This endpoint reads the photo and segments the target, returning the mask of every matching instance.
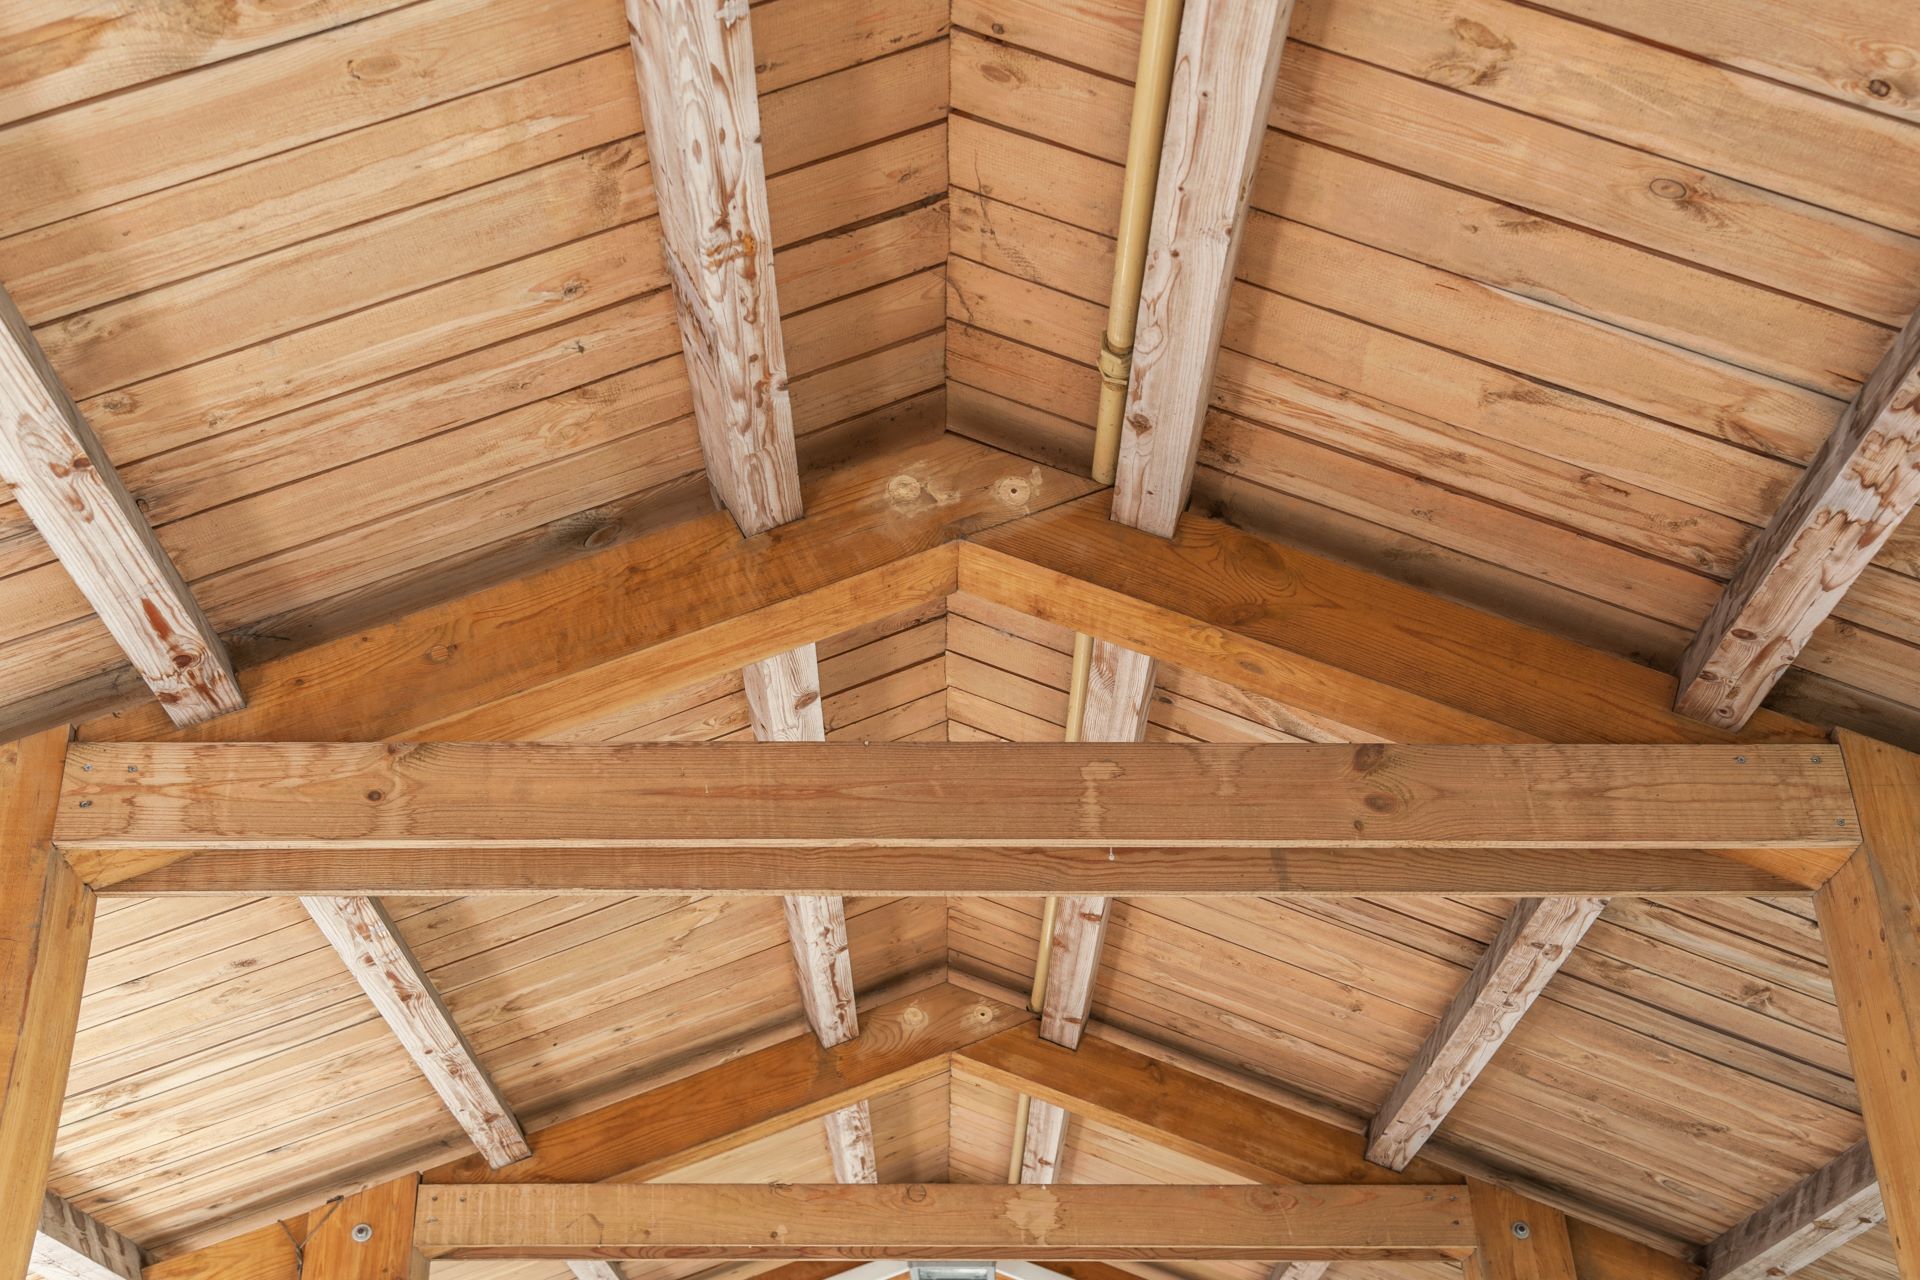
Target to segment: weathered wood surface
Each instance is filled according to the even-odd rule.
[[[782,1186],[557,1184],[540,1186],[422,1187],[414,1242],[429,1258],[730,1257],[743,1259],[945,1257],[1258,1259],[1302,1255],[1409,1259],[1463,1257],[1477,1240],[1464,1187],[1303,1186],[1247,1187],[1107,1186]]]
[[[175,724],[192,724],[218,717],[245,704],[222,642],[203,612],[11,299],[0,289],[0,476]]]
[[[1862,845],[1842,869],[1820,889],[1815,899],[1879,1182],[1891,1191],[1883,1206],[1901,1274],[1920,1274],[1920,1165],[1920,1106],[1916,1106],[1916,1081],[1920,1081],[1920,757],[1843,730],[1837,736],[1859,799]]]
[[[618,1267],[610,1262],[595,1260],[570,1260],[567,1265],[576,1280],[623,1280],[623,1276]]]
[[[1738,728],[1747,721],[1920,499],[1920,315],[1917,311],[1864,384],[1779,509],[1753,544],[1681,660],[1676,708],[1709,723]]]
[[[498,1168],[526,1158],[531,1152],[518,1120],[445,1005],[433,981],[415,957],[389,913],[377,899],[362,897],[302,897],[302,904],[418,1068],[487,1161]]]
[[[29,1271],[45,1280],[141,1280],[144,1259],[140,1245],[49,1191],[44,1195],[38,1232],[34,1242]]]
[[[708,478],[745,535],[755,535],[802,514],[787,366],[778,301],[751,22],[745,5],[717,5],[699,0],[627,0],[626,8],[655,177],[663,250],[675,293],[683,348]]]
[[[68,731],[58,729],[0,745],[0,1187],[0,1275],[24,1274],[40,1231],[45,1187],[67,1079],[94,916],[94,895],[53,848],[51,838],[59,775],[68,746]]]
[[[539,849],[967,847],[986,843],[1097,850],[1207,848],[1653,849],[1851,851],[1859,841],[1847,776],[1836,751],[1795,746],[1436,746],[1198,743],[1172,753],[1159,744],[621,744],[419,743],[77,744],[69,754],[54,839],[68,850]]]
[[[1607,904],[1603,897],[1523,898],[1514,909],[1375,1116],[1369,1128],[1368,1157],[1395,1169],[1402,1169],[1438,1127],[1510,1035]]]
[[[1316,1262],[1303,1261],[1277,1264],[1269,1274],[1269,1280],[1322,1280],[1332,1263],[1323,1261]]]
[[[1155,196],[1113,497],[1113,519],[1164,536],[1172,534],[1192,484],[1242,233],[1294,0],[1192,0],[1183,10]]]
[[[1706,1249],[1706,1280],[1760,1280],[1795,1273],[1886,1221],[1886,1211],[1869,1143],[1865,1139],[1711,1242]]]
[[[1069,1115],[1063,1108],[1039,1098],[1026,1098],[1028,1116],[1021,1159],[1019,1182],[1026,1185],[1050,1185],[1058,1181],[1069,1119]]]
[[[830,1113],[823,1121],[836,1181],[845,1184],[873,1184],[878,1182],[877,1162],[870,1105],[864,1100]]]

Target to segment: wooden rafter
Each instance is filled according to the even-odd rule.
[[[1183,11],[1157,183],[1112,503],[1113,519],[1164,536],[1171,534],[1186,503],[1203,428],[1245,220],[1293,0],[1189,0]]]
[[[1063,1107],[1039,1098],[1026,1098],[1028,1114],[1018,1182],[1028,1185],[1051,1185],[1058,1180],[1069,1116]]]
[[[1496,1053],[1606,905],[1603,897],[1524,899],[1514,909],[1375,1116],[1369,1130],[1368,1158],[1402,1170],[1436,1129]]]
[[[1332,1263],[1325,1261],[1299,1261],[1279,1264],[1269,1273],[1269,1280],[1322,1280]]]
[[[39,1229],[33,1245],[30,1270],[44,1280],[142,1280],[143,1252],[135,1242],[50,1192],[44,1194]]]
[[[801,509],[786,361],[775,280],[751,25],[746,4],[716,4],[708,0],[628,0],[626,5],[659,211],[663,250],[674,291],[701,447],[714,491],[747,536],[796,518]]]
[[[1920,313],[1915,313],[1863,385],[1775,515],[1751,546],[1682,658],[1675,706],[1683,713],[1716,725],[1737,728],[1745,723],[1920,498]]]
[[[365,897],[307,896],[301,903],[443,1103],[488,1162],[498,1168],[526,1158],[531,1152],[518,1120],[446,1007],[438,991],[378,899]]]
[[[1706,1250],[1707,1280],[1760,1280],[1794,1273],[1886,1221],[1886,1211],[1868,1142],[1864,1139],[1711,1242]]]
[[[221,642],[11,299],[0,289],[0,476],[174,723],[191,725],[237,709],[245,703]]]
[[[896,1185],[888,1186],[805,1185],[547,1184],[464,1188],[422,1187],[413,1243],[428,1258],[650,1257],[813,1258],[1104,1258],[1258,1259],[1301,1256],[1416,1259],[1463,1257],[1477,1242],[1465,1187],[1295,1186],[1277,1187]]]

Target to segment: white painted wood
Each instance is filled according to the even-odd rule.
[[[141,1248],[133,1241],[50,1192],[44,1194],[39,1227],[33,1245],[29,1270],[44,1280],[141,1280],[143,1261]]]
[[[674,289],[697,426],[711,484],[745,535],[755,535],[802,514],[787,373],[777,296],[750,23],[746,0],[626,0],[668,274]]]
[[[301,901],[419,1069],[492,1167],[500,1168],[532,1154],[519,1123],[446,1008],[438,992],[378,900],[361,897],[301,897]]]
[[[614,1263],[602,1260],[570,1260],[566,1263],[576,1280],[624,1280],[623,1274]]]
[[[1868,1142],[1864,1139],[1709,1244],[1707,1251],[1707,1280],[1757,1280],[1793,1274],[1886,1221],[1886,1213]]]
[[[837,1183],[874,1183],[878,1182],[875,1145],[869,1104],[865,1099],[823,1117]]]
[[[1298,1261],[1276,1265],[1269,1274],[1269,1280],[1321,1280],[1332,1264],[1327,1261]]]
[[[179,726],[208,720],[244,705],[226,650],[12,301],[0,289],[0,476],[124,653]]]
[[[1057,1179],[1063,1151],[1068,1118],[1068,1114],[1063,1108],[1037,1098],[1030,1098],[1026,1099],[1029,1110],[1020,1179],[1023,1184],[1052,1185]]]
[[[1190,489],[1252,183],[1261,149],[1293,0],[1188,0],[1184,9],[1167,113],[1113,497],[1113,519],[1164,536],[1172,535]]]
[[[757,740],[770,742],[825,741],[825,735],[816,646],[809,644],[742,667],[742,678],[749,707],[751,724]]]
[[[1863,386],[1777,512],[1749,549],[1681,660],[1675,708],[1683,714],[1730,729],[1743,726],[1920,498],[1920,313],[1915,313]]]
[[[1369,1129],[1367,1158],[1397,1170],[1404,1169],[1481,1072],[1604,908],[1605,898],[1574,897],[1521,899],[1374,1119]]]

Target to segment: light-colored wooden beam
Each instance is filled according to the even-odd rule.
[[[42,1229],[43,1197],[70,1063],[93,924],[94,894],[54,848],[51,839],[69,730],[63,727],[0,745],[0,1189],[0,1277],[23,1275]]]
[[[518,1121],[444,1003],[438,991],[378,899],[366,897],[307,896],[300,901],[443,1103],[488,1162],[498,1168],[526,1158],[531,1152]]]
[[[193,725],[245,705],[223,645],[12,301],[0,289],[0,476],[174,723]]]
[[[1416,1259],[1465,1257],[1477,1242],[1465,1187],[1303,1186],[1182,1186],[796,1185],[561,1184],[421,1189],[414,1243],[431,1258],[722,1257],[745,1259],[842,1258],[1177,1258],[1193,1260],[1269,1259],[1302,1256]]]
[[[1793,1274],[1885,1221],[1885,1207],[1868,1143],[1864,1139],[1711,1242],[1706,1249],[1707,1280],[1760,1280]]]
[[[1885,1195],[1885,1214],[1901,1276],[1920,1278],[1920,1106],[1920,757],[1841,729],[1837,737],[1858,797],[1863,842],[1859,850],[1814,897],[1875,1166]]]
[[[615,1264],[602,1260],[583,1260],[575,1259],[568,1262],[568,1266],[576,1280],[624,1280],[623,1274]]]
[[[1051,1185],[1057,1180],[1062,1159],[1069,1116],[1063,1108],[1041,1099],[1028,1097],[1026,1101],[1028,1115],[1023,1146],[1019,1182],[1028,1185]]]
[[[958,1050],[951,1061],[955,1079],[1024,1093],[1065,1108],[1087,1121],[1206,1162],[1258,1183],[1298,1182],[1307,1183],[1357,1182],[1373,1185],[1427,1185],[1457,1180],[1464,1175],[1428,1156],[1416,1157],[1405,1171],[1395,1172],[1366,1160],[1361,1121],[1341,1126],[1272,1095],[1258,1095],[1092,1035],[1074,1052],[1041,1039],[1034,1024],[1011,1029]],[[1583,1260],[1586,1277],[1643,1280],[1696,1280],[1698,1270],[1680,1257],[1653,1250],[1588,1221],[1568,1224],[1576,1257]]]
[[[1278,1264],[1269,1272],[1269,1280],[1322,1280],[1331,1265],[1328,1261],[1298,1261]]]
[[[849,1184],[874,1184],[878,1182],[877,1156],[869,1102],[864,1099],[824,1117],[830,1157],[837,1182]]]
[[[1744,724],[1920,498],[1920,313],[1915,313],[1863,385],[1768,525],[1751,545],[1681,660],[1676,709],[1698,719],[1734,729]]]
[[[1246,213],[1293,3],[1289,0],[1187,0],[1182,19],[1162,146],[1112,504],[1113,519],[1162,536],[1170,536],[1186,503],[1208,403]]]
[[[43,1197],[39,1230],[32,1249],[31,1271],[45,1280],[142,1280],[143,1252],[135,1242],[49,1191]]]
[[[663,250],[675,296],[701,446],[713,490],[747,536],[798,517],[801,508],[786,364],[776,286],[751,26],[747,4],[700,0],[627,0],[626,7],[658,204]]]
[[[1603,897],[1522,899],[1514,909],[1375,1116],[1369,1130],[1368,1158],[1394,1169],[1403,1169],[1438,1127],[1496,1053],[1607,904]]]

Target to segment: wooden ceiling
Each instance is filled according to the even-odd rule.
[[[370,636],[365,660],[453,735],[522,737],[513,691],[579,673],[500,669],[486,715],[435,702],[422,672],[477,636],[457,597],[623,545],[709,508],[618,0],[309,0],[267,5],[19,0],[0,18],[0,276],[241,668],[293,687],[353,658],[272,669],[330,638]],[[1300,0],[1265,138],[1194,490],[1201,513],[1667,672],[1739,560],[1920,298],[1920,35],[1906,1]],[[933,541],[1085,494],[1140,0],[763,0],[751,8],[784,327],[807,500],[856,543],[889,520]],[[113,899],[98,921],[52,1188],[165,1258],[465,1147],[465,1140],[298,906],[284,900]],[[1862,1136],[1821,934],[1804,899],[1615,902],[1441,1133],[1448,1151],[1550,1190],[1673,1249],[1709,1240]],[[779,905],[761,899],[390,899],[391,911],[508,1100],[531,1127],[803,1031]],[[1147,899],[1117,905],[1094,998],[1095,1035],[1130,1038],[1350,1118],[1373,1113],[1506,914],[1504,900],[1415,898],[1306,901]],[[962,584],[819,643],[829,739],[1053,741],[1065,725],[1071,631]],[[91,736],[159,736],[144,688],[17,505],[0,502],[0,736],[113,708]],[[1920,534],[1897,533],[1774,694],[1778,710],[1920,746]],[[863,1002],[949,980],[1005,996],[1031,981],[1039,904],[1025,900],[850,900],[853,975]],[[1356,708],[1276,695],[1276,678],[1162,664],[1148,720],[1150,741],[1388,740],[1404,734]],[[1001,1181],[1012,1153],[1013,1093],[946,1076],[873,1101],[882,1180]],[[738,675],[675,681],[668,669],[637,695],[584,678],[553,737],[582,742],[751,737]],[[1068,1128],[1064,1177],[1092,1182],[1239,1180],[1190,1156],[1079,1118]],[[1522,679],[1500,695],[1397,677],[1432,725],[1492,721],[1553,740],[1586,741]],[[809,1123],[674,1174],[704,1180],[831,1180],[825,1139]],[[296,699],[209,726],[210,736],[380,737],[371,700],[357,724],[300,722]],[[1825,1280],[1894,1277],[1884,1228],[1804,1273]],[[590,655],[698,618],[706,583],[691,581]],[[447,646],[415,652],[379,625],[436,605]],[[1618,665],[1609,696],[1664,716],[1652,672]],[[554,1265],[446,1263],[466,1280],[563,1280]],[[1333,1280],[1453,1273],[1451,1264],[1344,1263]],[[632,1263],[629,1280],[679,1280],[702,1267]],[[1193,1265],[1192,1280],[1255,1280],[1255,1268]],[[1248,590],[1277,601],[1281,552]],[[516,623],[576,597],[527,595]],[[854,486],[887,473],[884,501]]]

